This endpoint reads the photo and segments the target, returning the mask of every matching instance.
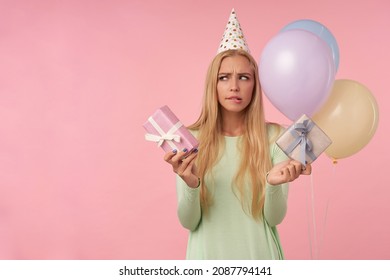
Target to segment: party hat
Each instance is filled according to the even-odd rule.
[[[234,9],[232,9],[231,13],[222,38],[221,41],[219,48],[217,52],[218,53],[231,49],[241,49],[249,53],[251,53],[250,52],[245,39]]]

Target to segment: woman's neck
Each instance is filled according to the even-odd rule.
[[[244,121],[245,117],[244,114],[234,113],[228,112],[224,112],[222,115],[222,134],[226,136],[239,136],[243,134],[244,130]]]

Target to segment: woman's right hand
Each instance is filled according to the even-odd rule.
[[[169,163],[172,167],[174,172],[180,176],[186,183],[189,187],[194,188],[198,187],[199,179],[195,163],[195,159],[197,155],[198,150],[196,149],[190,153],[185,149],[182,151],[175,151],[175,150],[165,153],[164,160]]]

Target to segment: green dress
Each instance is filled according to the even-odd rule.
[[[240,201],[235,194],[231,184],[239,166],[239,152],[237,148],[237,143],[242,136],[232,137],[225,136],[225,150],[220,160],[213,169],[214,181],[206,177],[206,184],[214,183],[213,203],[210,207],[208,215],[202,215],[199,196],[200,188],[192,189],[178,176],[176,180],[178,203],[178,217],[183,227],[189,229],[189,235],[186,259],[210,259],[214,260],[221,259],[280,259],[284,258],[276,226],[281,223],[285,216],[287,208],[288,185],[286,184],[276,186],[266,185],[265,202],[263,213],[263,218],[259,221],[254,220],[252,216],[247,214],[243,209]],[[274,165],[289,158],[274,143],[270,147],[270,154]]]

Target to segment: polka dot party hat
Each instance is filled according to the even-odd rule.
[[[219,48],[217,52],[218,53],[231,49],[240,49],[244,50],[249,53],[250,53],[249,49],[248,47],[238,20],[237,17],[236,13],[234,9],[232,9],[231,13],[222,38],[221,41]]]

